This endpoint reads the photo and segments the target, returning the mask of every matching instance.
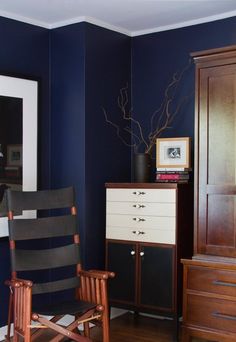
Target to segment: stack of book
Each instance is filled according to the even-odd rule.
[[[22,177],[22,167],[18,166],[5,166],[5,177],[8,178],[12,178],[17,179]]]
[[[190,175],[191,169],[177,168],[179,169],[169,168],[164,169],[162,168],[157,168],[156,171],[156,179],[155,181],[159,183],[188,183],[190,179]]]

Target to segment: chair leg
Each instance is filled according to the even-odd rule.
[[[90,337],[90,333],[89,322],[85,322],[84,324],[83,322],[84,330],[84,335],[89,338]]]
[[[110,338],[109,337],[110,333],[109,329],[110,331],[110,326],[109,317],[108,315],[104,315],[103,318],[102,322],[103,334],[103,342],[109,342]]]
[[[7,333],[5,337],[5,341],[10,341],[11,327],[11,325],[13,317],[13,296],[12,292],[10,292],[9,301],[8,313],[7,328]]]

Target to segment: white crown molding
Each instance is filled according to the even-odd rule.
[[[19,21],[29,24],[42,27],[48,29],[52,29],[61,27],[82,22],[86,22],[117,32],[121,33],[128,36],[133,37],[152,33],[166,31],[180,28],[214,21],[228,18],[236,16],[236,11],[232,11],[223,13],[216,15],[188,21],[178,23],[170,25],[159,26],[152,28],[143,30],[131,31],[122,28],[117,26],[115,26],[92,17],[82,16],[75,18],[57,22],[51,24],[30,18],[11,13],[4,11],[0,11],[0,16]]]
[[[29,24],[31,24],[37,26],[38,26],[49,29],[50,27],[50,25],[44,22],[40,21],[30,18],[22,16],[15,14],[9,12],[3,11],[0,10],[0,16],[15,20]]]
[[[50,25],[49,26],[48,28],[52,29],[61,27],[82,22],[85,22],[93,24],[107,29],[121,33],[128,36],[131,36],[131,32],[120,27],[109,24],[92,17],[85,16],[83,17],[79,17],[55,23]]]
[[[236,16],[236,11],[229,11],[231,12],[227,12],[212,16],[210,16],[202,18],[178,23],[170,25],[161,26],[150,29],[135,31],[130,32],[131,37],[143,35],[158,32],[171,30],[194,25],[201,24],[214,21],[228,18]]]

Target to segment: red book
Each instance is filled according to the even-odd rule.
[[[156,179],[161,180],[178,180],[189,179],[189,175],[173,174],[157,174],[156,177]]]

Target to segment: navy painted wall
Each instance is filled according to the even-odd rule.
[[[85,232],[86,260],[86,267],[99,268],[104,268],[105,236],[105,199],[105,182],[111,181],[115,182],[130,181],[130,149],[121,142],[116,135],[116,131],[105,122],[102,109],[103,106],[109,112],[109,117],[117,123],[121,121],[121,115],[117,106],[117,95],[120,88],[126,83],[130,83],[131,60],[130,55],[131,49],[130,38],[122,34],[104,29],[94,25],[86,24],[86,64],[85,73],[86,77],[85,90],[86,95],[85,116],[86,152],[85,156],[86,168],[85,180],[86,186],[86,206],[85,210],[86,220]]]
[[[138,119],[143,122],[145,133],[149,132],[149,127],[151,114],[159,107],[164,98],[164,91],[172,79],[173,74],[180,71],[187,65],[191,52],[220,47],[236,44],[236,17],[209,23],[163,32],[140,36],[132,38],[132,106]],[[194,63],[187,71],[174,98],[174,104],[173,109],[186,96],[188,96],[188,100],[176,116],[171,128],[165,131],[161,137],[186,136],[194,137]]]
[[[40,93],[39,104],[40,108],[39,115],[39,127],[38,131],[39,137],[39,187],[49,187],[50,181],[49,163],[50,157],[50,136],[49,132],[50,122],[50,101],[49,78],[49,34],[48,30],[39,27],[0,17],[0,36],[1,42],[0,65],[0,73],[13,73],[28,77],[34,77],[40,81]],[[2,309],[0,311],[0,325],[4,325],[7,317],[8,289],[3,283],[9,276],[9,262],[8,243],[7,239],[0,239],[0,249],[1,253],[0,264],[0,305]]]
[[[130,151],[117,141],[115,134],[105,122],[101,106],[103,105],[116,110],[116,96],[120,86],[130,79],[130,39],[124,35],[85,23],[81,23],[55,29],[51,31],[52,91],[52,159],[51,163],[52,181],[52,187],[65,186],[72,184],[75,186],[78,206],[78,214],[82,251],[83,267],[88,268],[104,267],[105,200],[105,193],[104,182],[111,180],[116,181],[129,180],[130,170]]]

